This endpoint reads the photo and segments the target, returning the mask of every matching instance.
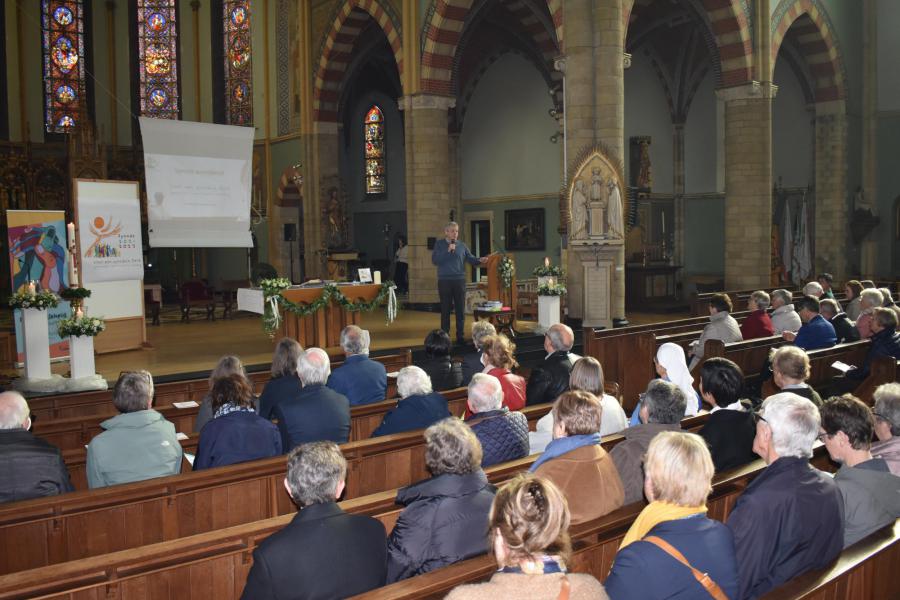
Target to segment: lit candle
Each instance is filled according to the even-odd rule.
[[[374,279],[373,280],[374,284],[381,284],[382,282],[381,272],[379,271],[375,271],[373,275]]]
[[[74,223],[67,223],[67,229],[68,249],[74,249],[76,244],[75,239],[75,228]]]
[[[545,268],[549,268],[550,266],[550,258],[547,256],[545,256],[544,260],[544,264]]]
[[[83,310],[79,307],[80,308],[76,309],[75,315],[76,319],[82,319],[84,315]]]
[[[29,281],[27,289],[29,294],[33,295],[36,294],[36,287],[34,281]]]

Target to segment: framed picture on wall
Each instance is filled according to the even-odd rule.
[[[506,249],[510,251],[522,251],[537,250],[541,251],[545,249],[545,208],[536,208],[534,209],[505,210]]]

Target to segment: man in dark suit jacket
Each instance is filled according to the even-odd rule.
[[[703,400],[713,407],[706,423],[698,433],[706,442],[712,456],[716,472],[732,469],[755,460],[756,456],[753,450],[753,442],[756,432],[756,428],[752,413],[740,400],[744,376],[740,368],[733,361],[719,357],[712,357],[703,362],[701,369],[700,390]]]
[[[554,324],[545,332],[544,349],[548,354],[543,365],[534,369],[529,378],[526,389],[526,405],[530,405],[553,402],[561,394],[569,389],[569,376],[577,356],[569,353],[574,343],[574,334],[571,328],[563,324]]]
[[[297,398],[279,402],[271,414],[277,420],[282,439],[282,449],[287,451],[303,443],[326,440],[341,443],[348,442],[350,433],[350,411],[348,398],[328,388],[325,384],[330,373],[330,361],[328,355],[320,348],[310,348],[301,354],[298,364],[298,374],[303,386]]]
[[[475,373],[481,373],[484,369],[484,365],[481,361],[482,355],[482,348],[481,341],[488,336],[496,335],[496,329],[489,321],[483,320],[478,320],[473,323],[472,328],[472,341],[474,348],[462,356],[462,371],[463,377],[461,385],[467,386]]]
[[[836,333],[837,343],[845,343],[859,340],[860,334],[854,322],[849,318],[845,312],[841,311],[838,303],[832,299],[820,300],[820,313],[825,319],[831,323]]]
[[[335,503],[344,490],[347,464],[338,446],[332,442],[314,442],[297,447],[288,457],[285,486],[300,510],[288,525],[262,542],[253,553],[253,563],[242,596],[242,600],[289,598],[296,600],[328,600],[356,595],[384,585],[386,580],[387,558],[386,532],[382,523],[368,516],[347,514]]]
[[[344,364],[331,373],[327,384],[329,388],[347,397],[351,406],[375,403],[385,400],[387,385],[386,369],[383,364],[369,358],[369,332],[351,324],[341,331],[341,345],[346,357]]]
[[[397,380],[397,387],[400,400],[397,407],[385,414],[381,423],[373,432],[371,437],[375,437],[426,428],[435,423],[451,416],[446,398],[439,393],[432,391],[432,385],[427,373],[418,366],[408,366],[400,370]]]

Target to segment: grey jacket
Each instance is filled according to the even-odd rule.
[[[95,488],[144,480],[179,473],[181,468],[182,449],[176,437],[175,426],[154,410],[149,409],[118,415],[101,423],[104,431],[92,439],[87,450],[87,475],[89,488]]]
[[[728,312],[718,312],[710,316],[710,323],[706,325],[693,350],[693,359],[689,366],[692,370],[704,355],[704,348],[707,340],[720,340],[726,343],[742,341],[743,337],[737,322]]]
[[[650,423],[637,425],[624,430],[625,440],[613,447],[610,454],[617,469],[624,489],[624,505],[643,500],[644,477],[642,464],[651,440],[659,433],[665,431],[680,431],[680,424],[666,424]]]
[[[835,476],[835,481],[843,497],[845,518],[844,547],[850,546],[877,530],[895,521],[900,515],[900,478],[887,470],[887,466],[882,459],[874,459],[868,463],[877,468],[842,466]]]
[[[803,324],[799,315],[792,304],[787,304],[774,310],[770,315],[775,333],[779,335],[785,331],[797,332]]]

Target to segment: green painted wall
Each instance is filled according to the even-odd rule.
[[[724,236],[725,202],[720,198],[685,198],[685,236],[684,275],[724,275]]]

